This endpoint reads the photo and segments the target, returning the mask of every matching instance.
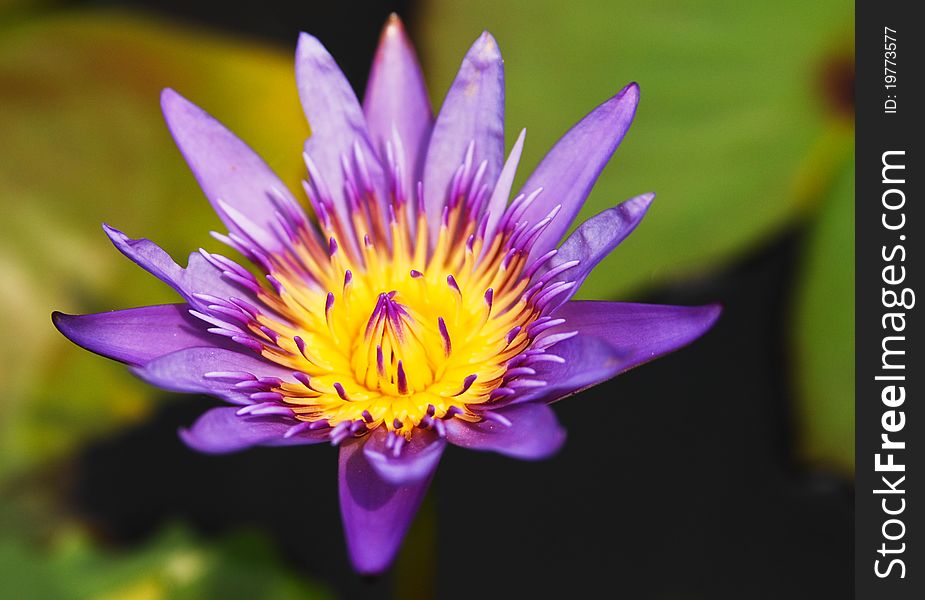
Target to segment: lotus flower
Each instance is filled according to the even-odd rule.
[[[163,91],[162,107],[170,132],[228,233],[212,235],[255,265],[250,271],[228,257],[199,249],[182,268],[155,244],[103,226],[116,248],[175,290],[183,302],[78,316],[54,313],[54,325],[77,345],[128,365],[141,379],[166,390],[214,395],[232,406],[209,410],[179,435],[193,450],[221,454],[251,447],[331,443],[339,446],[339,497],[348,550],[356,571],[375,574],[389,567],[422,500],[447,444],[529,460],[546,458],[558,450],[566,437],[549,404],[691,342],[712,326],[720,309],[570,300],[592,269],[638,225],[655,195],[637,196],[584,222],[559,245],[598,176],[629,128],[638,102],[639,88],[632,83],[588,114],[553,147],[512,200],[510,191],[524,142],[522,131],[505,160],[503,62],[494,38],[482,33],[468,52],[437,116],[433,118],[418,61],[399,19],[392,17],[383,32],[362,106],[331,56],[314,36],[301,34],[296,54],[296,83],[312,131],[303,151],[308,174],[304,186],[310,213],[256,154],[217,121],[170,89]]]

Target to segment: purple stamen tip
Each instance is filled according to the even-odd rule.
[[[442,317],[438,317],[438,328],[443,339],[444,345],[444,350],[446,355],[450,354],[452,350],[452,345],[451,341],[446,325],[445,321]]]
[[[396,429],[401,429],[403,426],[403,422],[397,418],[393,418],[393,428]]]
[[[368,410],[364,410],[362,414],[363,420],[367,423],[372,423],[374,419],[373,418],[371,414]]]
[[[461,390],[453,396],[458,396],[464,393],[469,390],[469,389],[477,378],[477,374],[471,374],[464,379],[463,386]]]
[[[329,312],[333,308],[335,301],[335,297],[333,292],[328,292],[326,299],[325,308],[325,313]]]
[[[450,287],[455,291],[461,295],[461,291],[453,275],[448,275],[447,278],[447,282]]]
[[[484,296],[485,301],[489,308],[489,310],[492,306],[493,300],[493,288],[488,288]]]
[[[398,390],[400,394],[408,394],[408,384],[405,372],[403,366],[403,362],[399,359],[397,367],[397,382]]]
[[[348,269],[345,271],[344,282],[344,288],[345,288],[351,283],[353,278],[352,271]]]
[[[411,269],[410,274],[412,278],[419,278],[423,277],[423,273],[417,270],[412,270]]]
[[[328,250],[329,256],[333,257],[338,249],[338,245],[336,239],[333,237],[329,237],[329,246]]]
[[[333,385],[338,395],[341,399],[345,401],[350,401],[342,384],[336,381]]]

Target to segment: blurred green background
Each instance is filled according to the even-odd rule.
[[[698,298],[720,293],[755,257],[786,244],[788,273],[774,330],[782,403],[789,416],[785,455],[796,473],[826,472],[845,482],[853,473],[853,18],[853,3],[843,0],[761,3],[674,0],[669,2],[500,0],[345,3],[341,8],[281,1],[238,9],[214,3],[4,1],[0,5],[0,328],[6,335],[0,350],[0,520],[0,596],[12,598],[282,598],[351,596],[351,584],[295,568],[266,531],[245,524],[217,537],[187,527],[181,514],[135,544],[111,544],[67,504],[73,462],[85,449],[146,422],[166,404],[191,400],[165,396],[133,379],[124,369],[67,343],[50,325],[51,310],[79,313],[172,301],[172,293],[113,250],[99,228],[104,220],[136,237],[151,237],[178,259],[198,247],[217,248],[206,233],[219,226],[165,130],[158,107],[159,90],[172,86],[220,119],[262,154],[295,190],[302,175],[300,148],[308,132],[298,104],[292,71],[296,30],[308,30],[327,43],[355,85],[361,87],[379,26],[394,8],[406,19],[421,56],[437,108],[466,48],[483,28],[496,35],[506,59],[508,143],[522,126],[528,130],[521,180],[569,125],[631,80],[641,83],[642,98],[635,124],[580,215],[582,219],[641,192],[654,191],[659,195],[643,226],[587,280],[582,297],[631,300],[689,293]],[[419,561],[431,536],[419,526],[394,577],[387,594],[424,597],[434,590]],[[714,378],[737,365],[716,363]]]

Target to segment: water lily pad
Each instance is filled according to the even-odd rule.
[[[127,550],[101,550],[92,546],[86,538],[76,534],[67,535],[56,541],[51,549],[41,549],[14,537],[4,537],[0,544],[0,576],[7,597],[46,600],[117,598],[138,598],[191,600],[202,598],[216,598],[258,600],[318,599],[332,597],[322,587],[299,578],[283,567],[265,539],[255,534],[237,534],[215,542],[202,542],[183,529],[176,528],[166,531],[144,546]]]
[[[793,323],[795,350],[793,370],[798,388],[797,423],[800,454],[810,465],[823,466],[850,474],[854,469],[854,412],[855,390],[854,363],[855,351],[854,328],[855,303],[854,258],[854,163],[852,159],[842,168],[823,203],[818,217],[810,229],[797,291]]]
[[[521,126],[528,129],[521,179],[563,132],[585,113],[631,81],[640,82],[641,100],[635,124],[596,187],[579,218],[586,218],[627,198],[653,190],[659,195],[640,228],[586,281],[583,297],[617,297],[722,264],[774,233],[801,211],[798,170],[829,119],[821,73],[824,59],[839,48],[853,30],[853,5],[846,0],[825,0],[809,3],[792,0],[771,3],[687,2],[639,2],[604,0],[572,3],[555,0],[478,0],[462,3],[449,0],[427,0],[416,31],[434,99],[440,101],[468,44],[485,28],[493,32],[504,52],[507,84],[508,145]]]
[[[135,236],[153,238],[179,259],[202,245],[216,249],[218,244],[209,242],[208,231],[220,226],[173,143],[159,113],[159,92],[170,86],[205,108],[247,140],[294,187],[301,176],[300,148],[309,131],[301,112],[294,83],[291,49],[277,49],[128,14],[91,12],[18,19],[5,25],[0,42],[0,193],[0,321],[7,340],[0,352],[0,377],[4,382],[4,400],[0,405],[0,473],[64,453],[79,440],[146,413],[152,395],[121,368],[77,348],[59,336],[50,323],[50,311],[89,312],[174,300],[172,292],[118,254],[99,227],[104,220]]]

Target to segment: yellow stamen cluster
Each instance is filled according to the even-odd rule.
[[[335,224],[322,228],[330,247],[325,249],[310,232],[302,232],[285,257],[274,257],[270,274],[276,290],[261,292],[261,300],[276,316],[260,315],[250,328],[253,334],[268,341],[262,355],[303,375],[298,383],[283,383],[275,389],[300,421],[325,421],[332,427],[344,422],[364,422],[369,430],[382,425],[407,437],[424,419],[445,417],[448,411],[471,422],[480,418],[469,408],[489,401],[492,392],[503,384],[508,361],[529,347],[528,326],[538,315],[523,296],[528,280],[522,276],[525,255],[506,249],[507,234],[496,235],[487,248],[476,234],[476,224],[461,203],[446,214],[433,248],[429,253],[428,224],[423,214],[415,216],[416,228],[410,229],[407,205],[398,207],[387,232],[380,231],[356,241]],[[382,222],[357,218],[353,228],[359,232],[364,222]]]

